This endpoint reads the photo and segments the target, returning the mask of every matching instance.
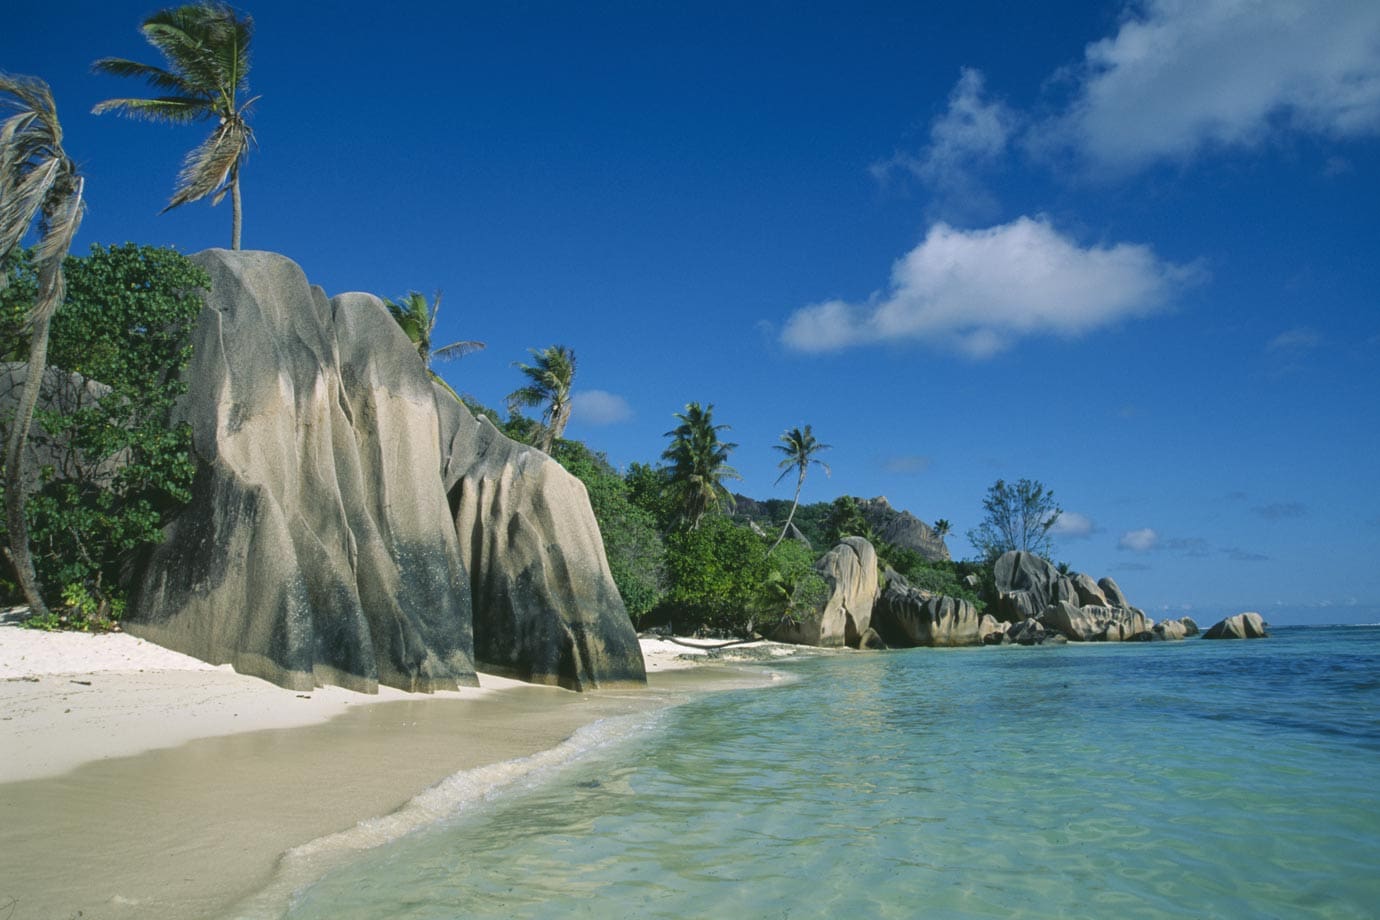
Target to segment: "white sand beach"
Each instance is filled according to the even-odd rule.
[[[480,674],[480,688],[422,696],[384,688],[375,696],[327,686],[302,694],[173,652],[127,634],[50,633],[19,628],[11,618],[0,627],[0,851],[6,854],[0,882],[0,912],[11,920],[75,916],[133,918],[217,916],[270,883],[284,852],[390,813],[457,772],[511,761],[557,747],[583,725],[670,704],[686,690],[742,684],[740,672],[699,666],[724,654],[659,639],[643,639],[649,689],[581,694]],[[755,658],[791,654],[792,648],[756,645]]]

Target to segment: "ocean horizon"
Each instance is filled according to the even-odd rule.
[[[778,679],[766,688],[707,692],[670,709],[595,724],[540,762],[486,777],[452,777],[452,807],[430,804],[438,818],[345,862],[270,911],[262,897],[252,915],[306,918],[807,917],[1374,917],[1380,894],[1380,626],[1280,627],[1269,640],[1066,645],[1040,648],[926,649],[810,658],[770,667]]]

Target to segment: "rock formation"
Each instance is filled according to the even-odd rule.
[[[876,498],[858,500],[857,505],[868,525],[878,538],[894,546],[913,550],[926,559],[933,561],[946,561],[950,559],[950,554],[943,540],[925,523],[907,511],[894,509],[883,495]]]
[[[1251,639],[1268,637],[1266,626],[1260,614],[1255,612],[1244,612],[1226,618],[1209,628],[1203,635],[1203,639]]]
[[[847,537],[824,556],[814,565],[829,587],[828,598],[819,610],[802,618],[799,623],[783,623],[770,637],[778,641],[824,647],[859,646],[862,637],[871,627],[873,608],[878,588],[878,568],[876,551],[870,542],[860,537]]]
[[[1021,551],[1012,551],[999,556],[994,565],[994,577],[997,594],[995,615],[1000,619],[1015,623],[1038,616],[1049,604],[1068,599],[1068,595],[1074,593],[1071,581],[1063,578],[1051,564],[1035,554]]]
[[[443,389],[435,391],[441,430],[442,482],[454,520],[461,558],[472,574],[475,658],[486,670],[532,682],[559,685],[572,690],[645,684],[644,665],[637,638],[608,566],[602,541],[583,483],[542,452],[506,438],[485,418],[476,418]]]
[[[975,607],[966,600],[936,595],[894,580],[878,598],[873,610],[872,625],[889,647],[926,647],[977,646],[983,643],[982,624]]]
[[[1103,606],[1087,606],[1079,607],[1067,601],[1061,601],[1046,608],[1040,618],[1046,628],[1056,630],[1067,638],[1074,641],[1125,641],[1150,634],[1150,622],[1142,612],[1134,608],[1123,608]]]
[[[327,683],[372,692],[380,683],[416,692],[475,684],[475,635],[483,635],[483,660],[530,679],[580,687],[641,680],[642,664],[635,637],[613,590],[587,500],[547,468],[556,464],[482,429],[466,412],[449,415],[444,452],[433,386],[414,348],[377,298],[361,293],[328,298],[290,260],[270,253],[211,250],[192,258],[211,274],[212,288],[195,330],[188,389],[175,414],[191,424],[197,472],[191,502],[165,530],[166,539],[136,566],[127,630],[174,649],[300,690]],[[573,599],[598,603],[598,612],[572,614],[563,604]],[[485,591],[476,628],[471,580]],[[513,628],[505,647],[496,622]]]
[[[1155,624],[1152,628],[1152,632],[1157,639],[1166,640],[1180,640],[1190,636],[1195,636],[1199,634],[1199,629],[1195,621],[1188,617],[1177,619],[1167,619]]]
[[[185,374],[190,386],[176,412],[193,427],[193,450],[198,463],[193,499],[166,531],[166,541],[153,550],[134,589],[127,629],[165,646],[300,690],[326,683],[372,692],[379,683],[419,692],[474,684],[468,586],[436,467],[440,452],[432,387],[410,344],[377,298],[349,294],[329,300],[287,259],[270,253],[211,250],[193,257],[212,276],[212,293],[194,331],[194,356]]]

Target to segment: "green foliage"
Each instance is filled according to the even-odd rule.
[[[553,457],[585,485],[600,532],[612,575],[632,620],[637,623],[662,600],[666,587],[665,548],[658,530],[655,516],[632,501],[628,484],[601,456],[592,452],[581,442],[563,440],[556,442]]]
[[[95,245],[88,257],[67,259],[67,298],[52,324],[49,354],[52,366],[110,387],[99,399],[91,389],[72,388],[71,398],[59,408],[40,409],[34,416],[42,431],[34,437],[51,459],[26,507],[31,542],[40,579],[48,592],[62,591],[72,626],[117,620],[124,607],[118,573],[133,551],[159,539],[166,519],[189,500],[194,469],[189,426],[168,427],[169,412],[186,385],[177,375],[190,358],[189,329],[202,308],[198,290],[210,285],[206,273],[173,250],[127,245],[106,248]],[[0,296],[7,309],[12,287]]]
[[[575,351],[564,345],[554,345],[541,350],[529,349],[534,359],[533,365],[515,363],[529,383],[507,395],[508,404],[513,417],[520,417],[521,407],[543,407],[541,432],[536,439],[528,441],[549,454],[556,440],[560,439],[569,420],[572,409],[572,387],[577,365]]]
[[[776,627],[786,622],[797,623],[805,616],[821,608],[828,599],[829,590],[827,582],[814,568],[815,554],[802,544],[792,541],[780,543],[770,555],[768,572],[758,591],[753,608],[754,620],[748,627],[763,633],[769,633]]]
[[[624,478],[628,488],[629,499],[634,505],[650,514],[663,532],[671,529],[677,513],[670,487],[669,471],[663,467],[654,467],[648,464],[634,462],[629,465]]]
[[[761,536],[721,515],[703,517],[699,528],[678,530],[666,538],[666,564],[669,586],[666,604],[678,629],[693,625],[711,629],[740,633],[745,631],[759,602],[759,594],[771,571],[767,556],[768,544]]]
[[[855,499],[845,495],[834,500],[829,509],[824,525],[824,529],[827,543],[832,546],[845,537],[858,536],[873,540],[872,531]]]
[[[684,524],[691,529],[697,529],[707,513],[718,511],[723,506],[732,507],[732,497],[722,482],[727,479],[742,479],[726,460],[737,444],[720,440],[719,432],[727,430],[730,426],[713,422],[713,405],[702,406],[695,401],[686,405],[684,412],[674,414],[681,424],[664,434],[673,440],[661,457],[669,463],[670,489]]]
[[[986,516],[980,526],[968,532],[969,542],[990,562],[1006,552],[1014,550],[1026,551],[1047,558],[1052,554],[1053,542],[1050,532],[1062,511],[1054,500],[1054,495],[1038,481],[1022,479],[1011,485],[999,479],[989,489],[983,503]]]

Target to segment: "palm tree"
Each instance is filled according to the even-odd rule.
[[[5,446],[5,499],[9,544],[8,554],[21,589],[34,615],[47,615],[28,545],[24,480],[27,439],[46,366],[50,321],[66,296],[63,263],[82,218],[84,181],[62,146],[62,131],[49,86],[40,79],[0,74],[0,108],[15,111],[0,126],[0,264],[9,257],[37,219],[38,241],[33,258],[38,281],[37,299],[26,317],[31,330],[26,377]],[[0,273],[0,285],[5,284],[5,276]]]
[[[951,523],[946,519],[937,519],[932,529],[936,536],[941,540],[951,532]]]
[[[664,435],[673,439],[671,445],[661,456],[671,464],[669,474],[670,488],[680,506],[683,520],[689,522],[690,529],[696,529],[704,515],[724,502],[732,506],[732,497],[722,483],[726,479],[741,480],[741,476],[727,464],[727,456],[738,445],[719,440],[719,432],[730,429],[728,425],[715,425],[712,418],[713,404],[701,408],[699,403],[693,402],[686,405],[684,412],[675,414],[682,424]]]
[[[254,21],[247,15],[238,18],[235,10],[221,2],[206,1],[152,13],[140,27],[145,39],[165,57],[166,69],[120,58],[102,58],[92,65],[97,73],[144,79],[151,88],[167,93],[155,98],[115,98],[97,104],[92,110],[95,115],[114,110],[133,117],[179,124],[211,120],[216,126],[208,138],[188,154],[166,210],[210,196],[214,206],[229,192],[232,200],[232,249],[240,250],[242,214],[239,173],[254,136],[246,114],[258,97],[239,103],[239,98],[248,92],[249,50]]]
[[[535,359],[532,365],[515,362],[530,382],[506,397],[511,412],[516,413],[521,406],[532,407],[545,405],[542,416],[543,427],[537,447],[549,454],[555,441],[562,436],[571,414],[571,388],[576,368],[576,357],[573,350],[563,345],[554,345],[542,350],[528,349]]]
[[[776,481],[777,484],[794,469],[798,472],[794,497],[790,512],[781,534],[768,552],[775,550],[785,538],[790,529],[809,466],[813,464],[822,467],[827,477],[832,474],[829,466],[817,458],[816,454],[831,447],[816,440],[809,424],[802,429],[798,427],[788,430],[780,436],[780,443],[772,446],[787,456],[778,465],[783,471]]]
[[[485,343],[471,340],[455,342],[433,349],[432,341],[442,296],[438,290],[430,307],[424,295],[416,291],[410,291],[399,302],[385,301],[385,306],[414,345],[431,379],[459,401],[461,397],[431,367],[432,361],[455,359],[486,347]]]

